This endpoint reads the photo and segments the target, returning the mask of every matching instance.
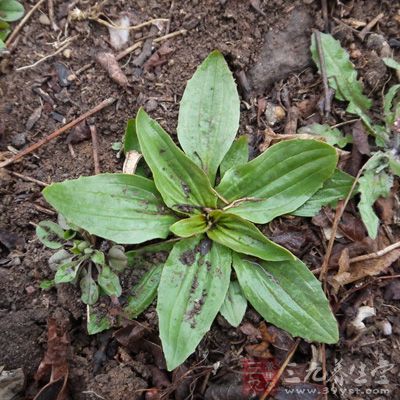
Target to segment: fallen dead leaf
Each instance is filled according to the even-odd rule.
[[[400,258],[400,249],[394,249],[394,250],[378,258],[357,262],[350,265],[343,264],[343,268],[338,270],[338,274],[331,278],[330,277],[330,282],[336,293],[339,291],[340,287],[350,283],[358,281],[366,277],[379,275],[394,263],[394,262]]]
[[[68,363],[69,341],[66,332],[59,328],[55,319],[51,318],[48,321],[48,347],[44,357],[39,366],[35,376],[35,380],[39,381],[43,380],[50,370],[51,372],[49,382],[43,387],[35,397],[34,400],[65,400],[67,397],[67,385],[69,370]]]
[[[353,124],[352,130],[353,142],[354,144],[357,148],[360,153],[364,155],[370,155],[370,149],[368,141],[368,136],[364,128],[364,127],[363,123],[359,120]]]

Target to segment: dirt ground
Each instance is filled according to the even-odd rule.
[[[310,59],[309,48],[312,29],[324,30],[326,20],[331,32],[351,54],[351,58],[359,72],[367,94],[374,100],[373,115],[378,118],[382,91],[397,80],[381,61],[382,41],[387,41],[394,58],[400,59],[400,3],[395,1],[328,1],[328,18],[324,19],[319,0],[147,0],[107,2],[102,12],[113,21],[126,12],[135,24],[154,18],[168,18],[169,22],[162,25],[159,35],[184,29],[186,33],[169,39],[167,53],[158,65],[140,64],[141,48],[119,61],[130,85],[122,90],[93,59],[99,51],[118,52],[110,47],[108,29],[95,21],[67,19],[73,5],[87,11],[95,2],[54,0],[54,21],[61,30],[52,29],[46,0],[22,28],[13,51],[0,59],[0,160],[9,157],[13,149],[21,149],[37,141],[96,105],[110,96],[117,98],[115,103],[93,116],[89,122],[97,127],[101,172],[121,171],[123,162],[112,148],[112,143],[121,141],[126,121],[142,106],[171,134],[175,135],[179,103],[186,83],[202,60],[215,48],[223,53],[235,75],[242,99],[240,133],[248,135],[252,157],[257,155],[265,142],[264,130],[268,128],[279,134],[322,120],[318,106],[323,94],[321,80]],[[139,318],[140,324],[130,325],[116,336],[109,332],[93,336],[86,334],[86,311],[76,288],[65,285],[46,291],[39,289],[40,281],[53,278],[46,261],[53,252],[45,249],[35,237],[33,225],[44,219],[55,219],[55,214],[41,197],[41,185],[13,175],[10,171],[48,183],[94,173],[91,136],[82,139],[67,133],[0,172],[0,372],[23,368],[26,384],[17,398],[31,399],[46,382],[33,380],[47,347],[47,323],[52,316],[68,334],[69,397],[78,400],[101,399],[235,399],[245,398],[240,379],[243,359],[269,354],[281,365],[294,342],[286,333],[268,326],[275,338],[269,345],[265,343],[265,326],[257,313],[250,308],[241,326],[235,329],[219,316],[193,356],[172,374],[165,372],[159,346],[155,308],[151,307]],[[277,399],[323,399],[324,382],[320,367],[326,358],[328,399],[400,399],[400,281],[394,278],[400,271],[397,260],[384,271],[385,279],[370,277],[340,290],[331,300],[340,324],[341,340],[337,345],[323,348],[302,341],[273,396]],[[290,249],[313,269],[321,267],[327,243],[323,230],[331,225],[334,213],[327,210],[315,218],[281,218],[262,228],[269,237]],[[376,241],[369,241],[353,201],[349,203],[342,227],[343,235],[336,240],[332,258],[337,260],[345,246],[353,256],[368,253],[398,241],[398,206],[394,191],[390,205],[384,202],[378,210],[384,224]],[[353,333],[349,327],[360,306],[375,307],[376,315],[365,320],[367,327],[361,334]],[[365,157],[350,147],[344,169],[355,174]],[[330,125],[352,119],[344,113],[345,105],[334,101]],[[286,113],[276,121],[262,109],[264,103],[282,106]],[[370,21],[381,13],[382,17],[362,41],[358,35],[363,23]],[[56,51],[68,37],[72,39],[64,50],[34,67],[19,70]],[[129,44],[154,33],[154,28],[146,27],[130,34]],[[41,105],[43,109],[33,127],[31,116]],[[287,387],[309,390],[290,394]],[[35,2],[24,1],[25,10],[30,9]],[[135,272],[127,281],[138,280],[139,274]],[[302,383],[310,368],[312,373],[306,383]],[[351,133],[351,124],[342,128]]]

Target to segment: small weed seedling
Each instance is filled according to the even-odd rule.
[[[222,55],[215,50],[205,60],[188,83],[181,102],[177,132],[182,151],[165,131],[140,108],[134,120],[129,121],[124,147],[141,153],[153,179],[127,174],[104,174],[56,183],[44,189],[43,193],[48,202],[74,224],[93,234],[120,244],[137,244],[156,239],[166,239],[173,234],[169,240],[128,252],[129,263],[138,266],[143,258],[151,268],[136,286],[126,308],[128,314],[135,318],[158,295],[157,307],[160,335],[168,368],[172,370],[186,360],[209,329],[219,311],[233,326],[239,326],[248,302],[268,321],[296,336],[325,343],[335,343],[338,339],[338,327],[320,283],[303,263],[287,250],[266,238],[254,224],[264,224],[283,214],[303,214],[339,200],[348,193],[353,179],[336,169],[337,153],[331,145],[317,140],[291,140],[278,143],[256,158],[248,162],[248,147],[245,137],[234,140],[239,125],[240,103],[233,77]],[[83,250],[82,256],[98,265],[103,265],[103,259],[96,251],[87,256]]]
[[[339,42],[330,35],[321,33],[321,45],[324,57],[329,86],[335,90],[335,99],[349,102],[346,111],[359,117],[366,128],[367,132],[375,138],[377,150],[363,167],[361,176],[359,180],[358,190],[361,196],[358,206],[361,217],[371,238],[376,238],[378,232],[379,220],[373,209],[374,202],[380,197],[388,197],[393,183],[393,175],[400,176],[400,102],[395,100],[400,88],[399,84],[392,86],[385,95],[383,101],[383,118],[385,125],[373,124],[367,113],[373,102],[362,93],[362,85],[357,79],[357,73],[346,52],[341,46]],[[345,136],[336,128],[331,128],[327,125],[314,124],[306,128],[305,132],[323,136],[327,139],[328,143],[342,147],[351,141],[351,137]],[[313,35],[311,50],[315,62],[321,72],[321,66],[317,49],[315,35]],[[400,64],[389,58],[382,59],[388,67],[400,70]]]
[[[58,224],[51,221],[41,221],[36,228],[37,237],[48,248],[58,251],[49,258],[49,266],[55,273],[54,280],[42,282],[41,288],[49,288],[55,284],[68,283],[75,284],[79,283],[81,291],[81,301],[88,306],[88,333],[95,333],[110,326],[106,318],[97,318],[91,306],[95,305],[102,294],[110,296],[113,302],[118,304],[117,300],[122,291],[118,276],[127,266],[127,258],[123,247],[119,245],[112,246],[106,253],[95,248],[95,238],[77,227],[66,222],[60,214]]]
[[[13,0],[0,0],[0,50],[5,47],[5,41],[11,30],[9,23],[17,20],[21,18],[24,14],[24,9],[22,5],[19,1]]]

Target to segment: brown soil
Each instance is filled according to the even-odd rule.
[[[154,18],[170,18],[170,32],[184,28],[189,31],[168,41],[173,52],[164,64],[146,72],[132,65],[131,60],[141,53],[141,49],[119,62],[131,85],[125,90],[115,84],[100,66],[94,65],[80,74],[66,88],[60,85],[54,62],[62,62],[72,74],[93,60],[97,52],[110,49],[107,29],[94,21],[70,21],[67,35],[75,38],[68,47],[71,57],[60,54],[32,68],[22,71],[15,70],[54,52],[54,44],[66,38],[38,20],[42,13],[48,15],[46,6],[40,7],[20,32],[17,45],[12,54],[1,59],[0,92],[1,96],[0,157],[5,158],[11,146],[21,148],[37,141],[63,124],[54,120],[54,110],[70,121],[112,95],[118,102],[97,114],[90,121],[97,126],[101,172],[122,171],[122,162],[110,146],[121,139],[126,121],[142,106],[171,134],[175,132],[180,98],[186,83],[202,60],[215,48],[221,50],[237,77],[243,101],[240,133],[249,135],[253,157],[259,151],[258,146],[263,140],[264,116],[257,122],[257,96],[287,106],[287,99],[299,109],[299,126],[320,120],[317,104],[323,89],[321,81],[305,50],[312,28],[323,29],[324,22],[319,1],[196,0],[184,1],[156,0],[129,2],[118,0],[104,7],[105,14],[114,20],[124,11],[132,12],[139,23]],[[39,387],[32,378],[46,350],[48,317],[53,316],[65,324],[71,343],[69,358],[71,399],[82,400],[101,398],[114,399],[157,398],[157,390],[164,390],[166,398],[229,399],[245,397],[232,389],[239,385],[232,373],[238,366],[238,359],[251,353],[247,346],[261,341],[241,328],[233,329],[219,316],[197,351],[181,368],[192,369],[190,381],[177,378],[183,371],[175,371],[173,375],[159,369],[160,362],[144,338],[134,350],[124,347],[105,334],[90,336],[86,334],[85,308],[76,289],[67,285],[44,292],[39,287],[40,281],[53,277],[46,261],[52,253],[44,248],[34,236],[34,223],[56,216],[42,198],[38,184],[17,178],[3,170],[0,175],[0,371],[23,368],[27,378],[25,398],[33,398]],[[336,309],[342,332],[341,342],[336,346],[328,346],[326,353],[330,377],[340,359],[345,391],[336,395],[341,399],[367,399],[400,398],[399,379],[400,344],[399,287],[396,296],[388,292],[395,280],[368,280],[368,285],[359,290],[353,284],[346,289],[355,291]],[[354,30],[339,20],[369,21],[382,11],[385,15],[372,30],[387,39],[400,39],[400,7],[389,1],[357,0],[352,2],[329,2],[331,30],[352,53],[368,93],[379,104],[381,91],[391,77],[380,61],[376,51],[358,38]],[[9,170],[49,183],[94,173],[91,140],[72,144],[75,156],[71,155],[64,135],[11,166]],[[320,267],[326,244],[320,227],[308,220],[282,218],[266,227],[265,232],[303,258],[312,269]],[[376,317],[367,320],[368,331],[353,342],[346,329],[348,321],[362,304],[376,307]],[[261,78],[277,49],[269,50],[272,40],[282,40],[293,45],[286,53],[288,60],[284,76],[275,64],[276,76]],[[30,131],[26,127],[27,120],[42,101],[34,88],[41,88],[50,97],[44,100],[41,116]],[[307,366],[311,359],[311,346],[302,341],[293,359],[299,366]],[[69,2],[54,0],[55,20],[60,27],[65,28]],[[157,325],[155,309],[151,307],[139,319],[150,328],[152,341],[156,341]],[[250,308],[244,321],[256,329],[262,318]],[[345,106],[334,102],[333,123],[343,121]],[[394,328],[391,336],[383,336],[379,322],[387,319]],[[280,362],[285,358],[288,348],[276,346],[271,350]],[[370,372],[381,365],[380,360],[394,365],[384,375],[380,369],[374,377]],[[275,395],[277,399],[319,398],[316,394],[308,397],[290,397],[279,389]],[[131,35],[131,41],[149,35],[147,28]],[[272,128],[281,134],[285,127],[285,119]],[[399,269],[395,262],[385,273],[395,275]],[[352,206],[353,225],[361,224]],[[83,9],[96,2],[75,2]],[[304,29],[288,29],[288,25],[304,24]],[[24,1],[25,8],[29,9],[33,2]],[[388,395],[373,390],[388,389]],[[131,282],[139,278],[135,275],[126,279]],[[388,381],[378,383],[383,374]],[[102,363],[98,362],[99,353],[103,355]],[[392,240],[400,240],[394,232]],[[331,390],[328,398],[336,398]],[[145,394],[147,388],[157,388]]]

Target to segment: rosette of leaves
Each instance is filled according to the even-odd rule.
[[[93,234],[121,244],[138,244],[151,240],[173,238],[127,253],[129,264],[141,267],[144,259],[150,269],[134,289],[125,311],[134,318],[158,295],[157,306],[160,335],[168,369],[172,370],[186,360],[209,329],[219,310],[234,327],[241,322],[248,302],[269,322],[307,340],[334,344],[338,339],[338,327],[319,282],[304,264],[287,250],[267,238],[254,224],[266,224],[278,216],[292,213],[311,202],[313,207],[319,207],[332,201],[333,177],[336,171],[337,155],[333,146],[317,140],[291,140],[278,143],[253,160],[248,161],[248,147],[244,137],[234,140],[239,125],[240,101],[232,75],[222,55],[215,50],[205,60],[188,83],[181,102],[177,132],[181,150],[158,123],[140,109],[135,119],[130,121],[125,142],[141,153],[152,174],[152,179],[136,175],[104,174],[56,183],[44,189],[43,193],[48,202],[72,222]]]
[[[84,304],[92,307],[98,300],[100,295],[107,295],[118,299],[122,291],[118,275],[127,265],[127,258],[123,247],[119,245],[111,246],[107,253],[96,249],[94,243],[94,238],[86,232],[66,222],[64,218],[59,217],[59,224],[48,220],[40,222],[36,229],[37,238],[47,247],[57,251],[48,260],[49,266],[55,273],[54,280],[42,282],[42,288],[48,288],[53,285],[64,283],[79,284],[81,291],[81,299]],[[92,333],[97,330],[93,323],[90,326],[88,320],[88,330]],[[106,328],[110,327],[109,323]]]
[[[15,0],[0,0],[0,49],[5,47],[5,41],[11,30],[9,23],[17,20],[21,18],[24,14],[24,9],[21,3]]]

